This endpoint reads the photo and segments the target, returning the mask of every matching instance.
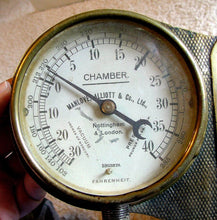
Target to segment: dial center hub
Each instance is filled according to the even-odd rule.
[[[113,114],[116,109],[116,105],[114,101],[110,100],[106,100],[102,103],[101,107],[101,111],[105,114],[109,114],[107,115],[112,114]]]

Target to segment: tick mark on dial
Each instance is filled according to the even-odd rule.
[[[95,47],[94,42],[95,41],[91,40],[91,44],[93,48]]]
[[[165,131],[178,137],[180,135],[176,133],[174,133],[174,132],[167,129],[165,129]]]
[[[66,58],[70,61],[71,60],[69,56],[65,53]]]

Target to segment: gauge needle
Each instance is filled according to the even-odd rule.
[[[136,64],[135,69],[135,70],[139,70],[138,69],[140,66],[140,64],[141,66],[144,61],[146,62],[146,57],[148,56],[149,52],[148,50],[144,55],[145,56],[140,57],[142,58],[138,60],[140,61]]]
[[[102,100],[99,99],[85,90],[69,81],[58,74],[48,66],[47,67],[48,71],[72,87],[85,95],[94,101],[98,104],[100,108],[103,113],[109,115],[114,114],[131,125],[133,129],[133,132],[134,136],[140,139],[146,139],[140,135],[139,132],[139,128],[143,125],[147,125],[151,127],[152,127],[151,123],[147,120],[143,119],[141,119],[137,121],[132,120],[132,119],[120,112],[116,109],[116,104],[111,100],[110,99]]]

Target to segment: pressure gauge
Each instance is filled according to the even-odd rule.
[[[85,208],[101,210],[106,204],[118,204],[133,203],[148,199],[159,193],[168,187],[180,177],[189,166],[198,153],[205,132],[207,119],[207,106],[204,87],[199,70],[187,49],[165,26],[146,17],[130,12],[114,10],[98,10],[74,16],[54,26],[40,37],[27,51],[18,68],[14,80],[11,108],[12,125],[20,156],[28,170],[39,183],[49,192],[55,196],[71,204]]]

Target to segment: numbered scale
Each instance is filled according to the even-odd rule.
[[[104,219],[128,219],[128,213],[122,214],[122,208],[127,211],[127,205],[149,199],[168,187],[180,177],[189,166],[198,153],[205,132],[207,119],[207,106],[204,86],[198,68],[190,54],[183,44],[165,26],[146,17],[130,12],[114,10],[97,10],[72,17],[54,26],[40,37],[25,54],[17,70],[14,81],[11,105],[11,121],[20,156],[29,172],[48,192],[61,199],[74,205],[89,209],[103,210]],[[112,213],[114,207],[120,211]]]

